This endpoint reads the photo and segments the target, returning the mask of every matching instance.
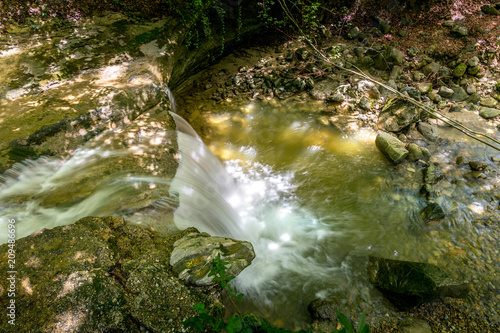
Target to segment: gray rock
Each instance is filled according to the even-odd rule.
[[[393,80],[389,80],[384,84],[392,88],[397,91],[398,89],[396,82]],[[386,96],[389,95],[394,95],[394,93],[383,87],[380,87],[380,92],[381,94]]]
[[[450,113],[458,112],[462,112],[462,107],[460,106],[454,105],[456,106],[452,106],[449,110]]]
[[[437,222],[445,218],[446,216],[443,210],[440,205],[434,202],[430,202],[425,208],[420,211],[419,215],[423,222],[426,223],[433,222]]]
[[[457,165],[467,165],[469,164],[469,160],[466,156],[462,155],[461,155],[457,157],[455,162],[456,162]]]
[[[403,38],[408,36],[409,32],[408,34],[408,31],[404,30],[399,30],[397,34],[401,37],[403,37]]]
[[[419,90],[421,94],[427,94],[432,91],[432,83],[428,82],[424,82],[418,85],[418,90]]]
[[[453,87],[452,89],[454,92],[450,98],[450,100],[456,102],[460,102],[464,101],[470,97],[462,87]]]
[[[454,94],[454,90],[453,90],[450,88],[443,86],[439,89],[438,93],[441,97],[445,98],[449,98],[450,97]]]
[[[191,233],[176,241],[170,258],[170,262],[176,275],[190,285],[203,286],[207,286],[211,284],[214,276],[208,276],[212,266],[212,262],[219,254],[222,260],[229,263],[227,271],[229,276],[236,276],[246,267],[251,263],[255,256],[252,245],[248,242],[234,240],[229,238],[217,237],[211,237],[206,233]]]
[[[343,94],[339,93],[335,93],[335,94],[327,98],[327,101],[335,102],[337,103],[341,103],[345,100],[345,96]]]
[[[382,33],[385,34],[389,33],[391,28],[388,22],[379,17],[375,17],[375,21],[377,26]]]
[[[356,65],[361,68],[366,68],[370,67],[374,64],[374,60],[370,57],[366,56],[364,56],[357,59]]]
[[[309,304],[307,308],[313,320],[327,321],[332,321],[336,320],[337,316],[336,311],[340,309],[335,302],[329,300],[315,299]]]
[[[388,48],[385,54],[386,58],[389,62],[394,63],[398,65],[403,65],[404,55],[399,49],[390,47],[392,48]]]
[[[466,92],[470,95],[475,94],[477,90],[476,86],[472,84],[468,84],[466,88]]]
[[[456,24],[452,27],[451,31],[452,35],[458,37],[464,37],[468,35],[468,28],[457,24]]]
[[[371,281],[392,304],[400,310],[407,310],[422,303],[427,302],[443,297],[465,297],[468,293],[470,288],[468,283],[453,277],[436,265],[430,264],[371,257],[369,257],[368,274]]]
[[[432,91],[430,91],[427,95],[433,102],[438,103],[442,101],[442,97],[434,92]]]
[[[496,6],[488,5],[485,5],[481,6],[481,11],[485,13],[485,14],[492,15],[500,15],[499,9],[498,11],[495,7]]]
[[[500,115],[500,111],[499,109],[484,107],[483,106],[480,110],[479,115],[484,118],[487,119],[491,119],[496,117]]]
[[[482,98],[480,101],[480,105],[485,107],[494,108],[498,103],[499,102],[495,99],[491,97],[485,97],[487,98]]]
[[[401,100],[396,100],[396,101],[387,106],[380,112],[378,122],[379,128],[382,128],[390,132],[398,132],[410,125],[416,122],[419,118],[419,112],[416,106],[408,102]]]
[[[468,97],[467,102],[474,104],[475,103],[479,102],[481,100],[481,96],[476,92],[469,96],[469,99]]]
[[[380,132],[377,136],[375,142],[377,147],[390,161],[394,163],[398,163],[404,159],[408,154],[408,150],[405,149],[405,144],[395,137],[389,134],[384,132]]]
[[[417,127],[418,131],[427,139],[431,141],[436,141],[439,137],[439,133],[436,127],[427,123],[423,122],[418,122]]]
[[[435,62],[432,62],[422,67],[422,72],[427,76],[430,74],[434,74],[438,72],[440,70],[440,66],[439,64]]]
[[[399,92],[404,93],[406,93],[412,98],[418,101],[422,100],[421,99],[421,97],[420,90],[417,88],[409,86],[404,88]]]
[[[476,56],[472,56],[474,57],[469,58],[467,64],[469,65],[467,66],[475,67],[479,65],[480,61],[478,57]]]
[[[390,81],[391,80],[397,80],[402,71],[402,68],[400,66],[396,65],[392,68],[390,75],[389,76]]]

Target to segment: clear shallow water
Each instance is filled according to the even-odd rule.
[[[359,254],[435,263],[473,282],[474,291],[468,300],[497,312],[499,276],[498,256],[499,222],[488,214],[496,211],[499,179],[494,171],[486,172],[487,180],[471,179],[466,168],[456,166],[454,161],[458,153],[485,158],[496,153],[459,138],[441,151],[434,151],[433,159],[445,172],[445,180],[441,182],[439,202],[449,215],[444,222],[435,226],[424,226],[415,216],[425,205],[419,192],[419,168],[410,162],[396,167],[388,163],[374,146],[375,132],[363,130],[348,138],[317,122],[318,115],[303,106],[298,109],[250,103],[227,111],[219,110],[209,118],[212,135],[206,139],[208,149],[185,123],[178,138],[181,155],[180,168],[172,182],[146,170],[142,162],[132,159],[128,168],[107,173],[96,183],[93,177],[120,159],[137,154],[136,150],[81,149],[66,159],[42,159],[19,165],[5,175],[0,188],[0,222],[4,223],[14,215],[18,223],[18,238],[37,230],[71,223],[84,216],[121,214],[130,221],[149,224],[156,228],[162,223],[169,223],[165,216],[178,198],[181,203],[174,216],[178,228],[194,226],[205,232],[251,241],[258,257],[235,281],[239,290],[245,294],[243,308],[264,316],[275,323],[298,329],[308,321],[306,306],[317,297],[334,297],[358,314],[360,301],[369,314],[375,312],[370,307],[376,297],[365,278],[354,274],[349,255]],[[151,207],[138,214],[127,214],[126,210],[137,203],[137,197],[155,198],[141,205]],[[152,152],[161,148],[151,146]]]
[[[406,163],[396,167],[388,163],[374,146],[375,133],[365,128],[353,136],[347,138],[317,122],[317,114],[264,104],[252,103],[214,114],[208,119],[213,133],[206,140],[211,151],[223,161],[225,169],[236,182],[223,196],[237,215],[239,228],[223,234],[253,242],[257,256],[251,266],[243,271],[235,281],[240,290],[246,294],[244,307],[261,314],[278,324],[285,323],[293,329],[308,321],[306,306],[317,297],[335,297],[348,307],[357,302],[371,303],[374,296],[365,278],[355,278],[347,255],[359,254],[439,264],[452,273],[476,283],[477,293],[470,297],[477,302],[492,302],[486,285],[498,282],[498,246],[493,235],[498,235],[498,222],[479,226],[475,221],[494,206],[492,192],[497,187],[498,177],[493,173],[483,185],[463,178],[467,171],[458,169],[454,161],[458,153],[488,156],[496,152],[471,144],[452,143],[446,153],[437,152],[433,159],[445,172],[445,179],[440,186],[441,195],[436,199],[446,210],[448,218],[440,225],[426,226],[418,219],[418,213],[425,205],[425,199],[419,194],[421,173],[415,163]]]

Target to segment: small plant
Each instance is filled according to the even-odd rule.
[[[193,328],[202,332],[207,330],[213,332],[244,333],[259,332],[282,333],[291,333],[291,331],[281,328],[274,327],[267,321],[263,318],[258,318],[253,315],[242,315],[233,299],[240,301],[244,294],[239,293],[230,283],[235,277],[227,274],[227,266],[229,263],[222,260],[219,253],[217,257],[212,262],[212,268],[208,276],[214,276],[213,281],[219,284],[222,289],[225,290],[230,300],[237,311],[238,315],[228,317],[226,322],[222,319],[211,314],[213,309],[207,310],[205,303],[198,303],[192,308],[198,311],[198,315],[190,319],[186,320],[183,324],[185,328]],[[344,326],[340,331],[336,330],[332,333],[356,333],[350,320],[341,312],[337,311],[338,320]],[[363,310],[357,329],[357,333],[369,333],[369,327],[365,322],[365,313]],[[309,328],[307,331],[302,330],[298,333],[309,333],[313,331]]]

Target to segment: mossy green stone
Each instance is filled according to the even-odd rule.
[[[457,66],[456,66],[452,73],[454,77],[462,77],[465,73],[467,69],[467,65],[463,63],[461,63]]]

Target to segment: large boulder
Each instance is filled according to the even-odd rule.
[[[368,273],[371,281],[384,296],[398,309],[402,311],[407,310],[424,302],[428,302],[443,297],[463,297],[467,295],[469,291],[469,286],[468,282],[455,278],[436,265],[424,263],[397,260],[374,257],[370,257],[368,267]]]
[[[248,242],[234,240],[229,238],[217,237],[211,237],[206,233],[191,233],[180,239],[175,243],[170,260],[174,273],[188,284],[199,286],[207,286],[211,284],[214,276],[209,276],[212,266],[212,261],[219,256],[223,261],[228,262],[227,273],[230,276],[236,276],[246,267],[251,263],[255,256],[252,245]]]
[[[192,307],[200,301],[215,309],[214,314],[222,314],[222,309],[210,297],[186,286],[171,273],[169,262],[172,244],[186,233],[162,236],[143,227],[126,224],[122,218],[110,217],[103,218],[86,217],[73,224],[37,232],[16,242],[16,293],[15,300],[16,310],[16,332],[141,332],[147,330],[153,332],[163,332],[184,331],[183,322],[198,313]],[[9,285],[5,278],[0,283],[0,304],[5,310],[12,299],[8,294]],[[5,243],[0,248],[1,253],[0,268],[3,272],[12,271],[7,262],[8,247]],[[0,323],[0,331],[9,332],[13,328],[3,319]]]
[[[384,129],[390,132],[398,132],[409,126],[414,123],[418,120],[420,115],[418,108],[414,105],[408,102],[401,100],[397,100],[391,103],[387,106],[381,111],[379,116],[378,123],[379,128]]]
[[[375,142],[377,147],[388,159],[394,163],[397,163],[401,161],[407,156],[409,152],[405,147],[404,143],[395,137],[390,134],[382,132],[377,135]]]

